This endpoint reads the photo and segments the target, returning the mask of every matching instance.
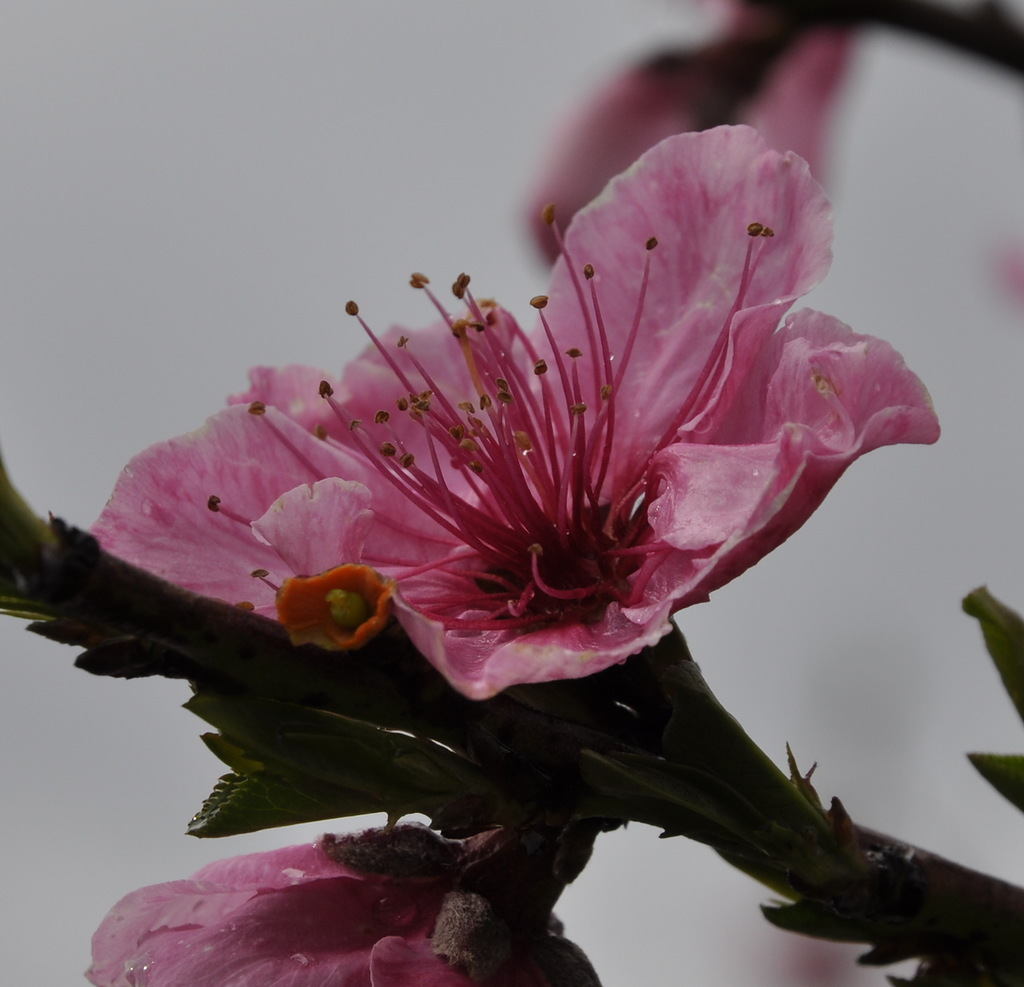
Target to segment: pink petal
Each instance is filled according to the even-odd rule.
[[[653,612],[637,612],[635,620],[617,604],[609,604],[598,619],[590,623],[578,621],[561,623],[526,633],[507,631],[481,631],[470,633],[445,632],[439,623],[425,616],[400,597],[396,604],[396,615],[417,649],[431,661],[456,689],[473,699],[486,699],[515,684],[577,678],[594,674],[622,661],[645,646],[655,644],[670,628],[671,599],[667,596]]]
[[[326,380],[334,387],[338,381],[332,376],[318,369],[299,365],[289,365],[281,368],[256,367],[249,370],[250,388],[245,392],[229,397],[229,404],[249,404],[257,400],[275,408],[311,433],[317,425],[323,426],[333,433],[339,429],[338,423],[325,404],[319,393],[320,382]]]
[[[252,528],[274,549],[292,573],[305,576],[314,575],[343,563],[360,561],[364,542],[373,522],[373,512],[369,510],[370,492],[363,484],[329,477],[312,485],[303,485],[290,491],[275,501],[261,518],[253,522]]]
[[[601,197],[575,217],[566,236],[566,254],[555,266],[546,317],[558,335],[559,345],[593,352],[595,347],[588,337],[567,257],[577,278],[584,264],[593,264],[600,310],[613,352],[621,354],[637,308],[645,262],[649,256],[651,272],[628,374],[615,403],[635,411],[616,425],[616,445],[641,454],[673,418],[735,306],[771,305],[775,318],[826,274],[831,258],[831,209],[819,186],[811,178],[804,161],[770,150],[760,136],[747,127],[725,127],[669,138],[643,156],[630,171],[611,182]],[[738,297],[750,239],[746,228],[754,221],[772,227],[776,236],[755,244],[761,253],[748,289]],[[653,235],[659,245],[648,253],[644,243]]]
[[[706,554],[695,572],[679,584],[677,606],[698,601],[758,561],[803,525],[847,467],[862,454],[878,446],[900,442],[934,442],[938,436],[938,425],[926,390],[887,343],[853,333],[836,319],[805,309],[791,318],[782,330],[765,339],[755,317],[739,332],[735,371],[717,397],[718,404],[702,423],[704,431],[695,442],[678,442],[659,453],[653,464],[653,475],[662,485],[648,512],[656,534],[681,552]]]
[[[550,228],[540,219],[543,208],[554,203],[558,215],[566,222],[600,193],[610,178],[624,171],[647,150],[668,136],[697,129],[694,103],[703,85],[699,69],[690,58],[655,59],[630,68],[606,82],[590,98],[561,121],[528,200],[528,218],[536,244],[552,263],[560,251]]]
[[[126,896],[109,914],[93,938],[94,963],[87,976],[98,987],[183,987],[342,987],[368,984],[372,949],[379,940],[398,935],[422,942],[433,926],[447,884],[434,880],[401,882],[353,874],[327,858],[317,847],[302,846],[224,861],[204,869],[194,879],[145,888]]]
[[[197,431],[150,447],[132,459],[119,479],[110,500],[92,530],[107,551],[193,591],[232,602],[251,601],[259,608],[272,607],[274,591],[250,575],[257,568],[285,577],[278,552],[254,536],[249,523],[260,518],[285,490],[349,471],[343,456],[270,407],[264,415],[250,415],[244,406],[236,405],[212,417]],[[206,503],[212,494],[222,498],[221,511],[211,511]],[[275,427],[291,446],[281,441],[269,429]]]

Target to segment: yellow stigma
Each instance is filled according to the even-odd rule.
[[[329,611],[332,618],[342,629],[354,630],[370,616],[369,606],[365,598],[353,591],[335,588],[325,593],[325,599],[329,606]]]

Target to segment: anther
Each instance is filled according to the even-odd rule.
[[[570,410],[573,415],[580,415],[587,411],[587,407],[586,403],[580,402],[570,406]]]
[[[594,268],[592,264],[588,263],[584,267],[583,271],[585,279],[588,280],[592,280],[595,274]]]
[[[472,414],[476,409],[472,402],[466,401],[458,403],[458,408],[468,414]]]
[[[575,347],[573,347],[566,351],[566,355],[572,359],[576,359],[582,356],[582,351]]]
[[[534,363],[533,371],[535,375],[541,375],[547,372],[548,368],[546,363],[542,358]]]
[[[220,508],[221,498],[215,495],[211,495],[208,499],[207,504],[208,509],[213,512],[219,512]]]
[[[465,428],[461,424],[457,424],[450,427],[448,431],[453,438],[460,441],[465,435]]]
[[[389,421],[390,417],[390,413],[385,410],[379,410],[374,417],[375,424],[383,424]]]
[[[774,237],[775,233],[772,227],[765,226],[762,231],[760,235],[763,237]]]
[[[331,397],[334,393],[334,389],[327,380],[321,380],[319,387],[319,395],[323,398]]]
[[[329,434],[326,427],[322,423],[318,423],[312,428],[312,433],[317,439],[326,440]]]
[[[349,426],[349,431],[355,431],[362,423],[362,419],[354,419],[350,421]]]
[[[543,546],[538,543],[533,543],[527,547],[527,551],[531,554],[537,556],[543,556]]]
[[[276,592],[279,587],[275,584],[268,579],[269,571],[262,568],[258,568],[250,572],[251,577],[259,580]]]
[[[411,468],[415,461],[415,456],[411,453],[404,453],[399,459],[400,464],[407,469]]]
[[[248,601],[240,601],[234,605],[239,609],[250,612],[255,610],[255,606],[252,602]]]
[[[410,285],[414,288],[421,289],[430,283],[430,279],[425,275],[415,271],[410,278]]]
[[[611,395],[613,391],[613,387],[609,384],[606,384],[601,387],[600,393],[603,400],[607,400]]]
[[[752,237],[761,236],[766,226],[758,222],[753,222],[748,225],[747,230],[748,235]]]
[[[645,244],[646,251],[652,251],[658,244],[657,238],[652,236],[648,238]]]
[[[345,312],[350,316],[357,316],[359,313],[359,307],[355,301],[349,300],[345,306]]]
[[[470,276],[465,273],[461,273],[456,279],[452,286],[452,292],[455,297],[461,300],[464,296],[467,288],[470,282]]]
[[[399,348],[405,348],[409,342],[409,338],[405,335],[401,335],[396,343]]]
[[[500,377],[495,377],[495,383],[498,387],[500,389],[504,391],[509,391],[510,387],[508,382],[506,378]]]
[[[380,445],[379,450],[382,455],[386,457],[393,457],[396,455],[397,451],[396,447],[390,442],[385,442]]]
[[[555,219],[555,205],[551,203],[544,206],[541,212],[542,221],[547,225],[552,225]]]
[[[396,407],[400,412],[404,412],[408,410],[409,406],[409,400],[403,397],[401,397],[396,400]]]
[[[503,390],[496,393],[496,398],[502,403],[507,404],[513,402],[513,396],[508,390]]]
[[[520,451],[525,452],[532,451],[533,447],[532,441],[527,433],[523,431],[515,431],[513,434],[515,442]]]
[[[481,409],[485,409],[491,407],[493,403],[490,397],[486,394],[482,394],[479,398],[479,405]]]
[[[459,447],[464,450],[470,452],[478,451],[479,447],[477,443],[471,439],[465,438],[459,442]]]
[[[482,473],[484,468],[482,463],[477,460],[473,460],[467,464],[469,468],[473,471],[478,474]]]
[[[536,309],[543,309],[548,303],[548,296],[544,295],[536,295],[530,301],[530,305]]]
[[[265,414],[266,410],[266,405],[260,401],[253,401],[248,407],[248,412],[253,415],[258,416]]]

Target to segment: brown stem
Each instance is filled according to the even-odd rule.
[[[892,926],[892,936],[878,945],[871,957],[873,962],[887,963],[922,955],[951,955],[961,959],[969,956],[993,967],[1021,970],[1024,964],[1024,889],[997,878],[975,871],[934,854],[870,830],[857,827],[858,842],[875,871],[875,895],[865,903],[864,918],[877,921],[885,920]]]
[[[874,22],[903,30],[938,41],[1024,74],[1024,30],[996,3],[981,3],[972,8],[953,9],[917,0],[751,0],[757,5],[770,6],[785,12],[805,25],[824,24],[854,25]]]

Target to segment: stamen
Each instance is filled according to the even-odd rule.
[[[224,506],[221,498],[216,495],[210,495],[207,501],[207,508],[212,512],[219,513],[232,520],[247,526],[251,526],[251,521],[243,516]]]
[[[276,593],[280,587],[275,583],[268,579],[269,573],[267,569],[257,569],[252,571],[250,575],[254,578],[259,580]]]
[[[740,309],[756,271],[757,263],[763,252],[763,245],[766,238],[774,237],[775,233],[772,228],[756,222],[746,227],[749,237],[737,294],[726,316],[719,334],[697,379],[680,410],[657,443],[655,449],[663,448],[685,424],[693,424],[690,419],[697,407],[706,403],[706,399],[714,389],[715,385],[730,364],[731,336],[730,330],[733,317]],[[755,241],[759,241],[756,256],[754,252]],[[710,407],[704,407],[704,414],[710,411]]]

